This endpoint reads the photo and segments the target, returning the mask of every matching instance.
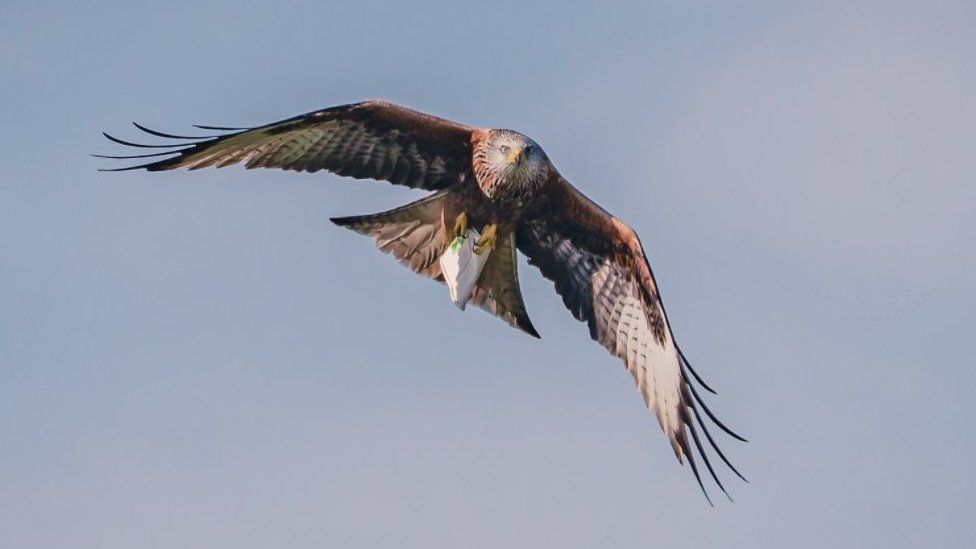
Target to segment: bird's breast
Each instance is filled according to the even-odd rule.
[[[497,223],[504,227],[514,227],[526,207],[530,204],[535,194],[534,189],[522,186],[497,185],[491,188],[491,193],[487,192],[481,182],[472,181],[471,184],[461,184],[457,197],[459,209],[465,211],[474,222],[481,223]]]

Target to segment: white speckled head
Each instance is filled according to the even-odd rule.
[[[537,180],[546,173],[547,158],[541,147],[531,139],[513,130],[493,130],[489,140],[485,159],[490,171],[494,173],[500,181],[516,184],[522,184]]]

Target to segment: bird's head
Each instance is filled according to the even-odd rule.
[[[485,152],[485,163],[497,180],[509,183],[522,184],[536,182],[548,173],[548,160],[544,152],[539,145],[525,135],[509,130],[492,130]]]

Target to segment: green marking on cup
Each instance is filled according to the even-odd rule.
[[[458,236],[451,242],[450,247],[453,252],[458,252],[465,239],[463,236]]]

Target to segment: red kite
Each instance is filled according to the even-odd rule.
[[[492,250],[470,301],[524,332],[539,337],[526,312],[519,287],[516,249],[550,281],[574,317],[588,324],[590,336],[622,361],[633,377],[646,405],[653,410],[680,463],[687,459],[701,488],[705,490],[691,447],[693,443],[715,482],[725,491],[708,458],[698,434],[699,427],[719,458],[742,479],[714,441],[699,410],[735,439],[744,440],[718,421],[702,400],[694,384],[714,393],[692,368],[673,338],[657,285],[636,232],[582,194],[560,175],[540,146],[524,135],[510,130],[474,128],[386,102],[375,100],[316,111],[256,128],[197,127],[227,132],[219,136],[198,137],[176,136],[137,126],[151,135],[192,142],[144,146],[105,135],[119,144],[142,148],[164,148],[166,152],[106,158],[168,157],[153,162],[109,171],[144,169],[151,171],[243,164],[249,169],[261,167],[310,172],[323,170],[359,179],[375,179],[435,192],[419,201],[379,214],[332,219],[334,223],[372,237],[380,248],[417,273],[443,282],[439,259],[455,235],[465,235],[469,224],[481,230],[476,251]]]

